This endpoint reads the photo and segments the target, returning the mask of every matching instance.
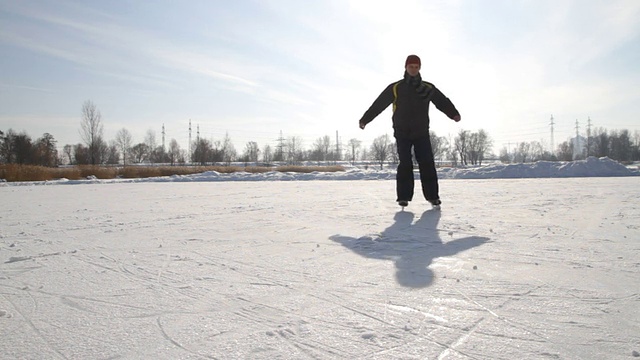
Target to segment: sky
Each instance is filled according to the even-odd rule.
[[[173,2],[36,0],[27,2],[0,0],[0,130],[24,131],[34,139],[45,133],[52,134],[60,146],[80,143],[81,104],[90,99],[101,113],[107,142],[123,127],[131,132],[134,143],[142,142],[150,130],[161,145],[163,126],[166,145],[175,138],[184,150],[188,148],[190,122],[192,135],[220,141],[227,133],[240,154],[248,141],[275,146],[279,137],[298,137],[308,149],[319,138],[327,135],[345,145],[355,137],[367,147],[375,137],[392,133],[390,107],[363,131],[357,121],[386,86],[402,77],[406,55],[417,54],[422,58],[422,78],[435,84],[458,108],[463,120],[456,124],[432,106],[431,131],[452,139],[460,130],[486,130],[494,141],[494,152],[522,141],[541,141],[548,148],[551,142],[551,119],[553,115],[554,146],[588,127],[640,131],[640,21],[640,2],[635,0],[599,1],[473,1],[332,1],[195,1]]]

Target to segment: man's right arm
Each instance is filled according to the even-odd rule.
[[[364,113],[362,117],[359,121],[359,125],[361,129],[364,129],[366,125],[370,122],[388,107],[392,103],[394,99],[393,90],[393,85],[396,83],[392,83],[383,91],[373,103],[368,110]]]

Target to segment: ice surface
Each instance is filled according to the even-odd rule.
[[[630,359],[640,350],[640,185],[638,177],[453,180],[441,180],[442,211],[435,211],[418,195],[403,212],[395,203],[395,181],[386,180],[319,181],[324,175],[315,173],[315,181],[165,181],[154,179],[133,183],[105,181],[78,186],[0,186],[0,354],[7,359]]]

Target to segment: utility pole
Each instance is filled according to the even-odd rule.
[[[587,157],[591,156],[590,155],[591,140],[590,142],[591,135],[591,121],[590,117],[588,117],[587,128]]]
[[[189,119],[189,141],[188,145],[189,153],[189,159],[191,163],[192,154],[191,149],[192,138],[192,134],[191,119]]]
[[[338,132],[336,129],[336,161],[340,161],[341,159],[340,148]]]
[[[280,161],[284,160],[284,152],[283,154],[284,146],[284,140],[282,132],[282,130],[280,130],[280,134],[278,140],[278,144],[277,149],[278,147],[278,153],[280,158],[279,162]]]
[[[551,117],[550,127],[551,131],[551,147],[550,151],[553,156],[554,152],[554,145],[554,118],[552,114]]]
[[[575,160],[577,157],[580,150],[580,146],[579,129],[579,122],[576,118],[576,127],[575,125],[576,131],[576,135],[574,145],[574,150],[573,159]]]
[[[166,151],[165,144],[165,126],[163,122],[162,129],[162,145],[163,153],[167,152]]]

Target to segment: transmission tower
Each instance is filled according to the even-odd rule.
[[[277,152],[279,155],[280,160],[278,161],[282,161],[284,158],[284,140],[282,132],[282,129],[280,132],[279,138],[277,139],[278,143],[277,148],[278,149]]]
[[[162,144],[163,154],[166,150],[165,145],[165,126],[163,122],[162,129]]]
[[[191,154],[192,154],[191,150],[192,134],[191,119],[189,119],[189,141],[188,146],[189,152],[189,156],[191,159]]]
[[[341,159],[341,155],[339,139],[338,131],[336,131],[336,161],[340,161]]]
[[[576,123],[575,127],[576,131],[576,135],[574,145],[574,150],[573,159],[575,160],[577,157],[580,150],[580,146],[579,127],[579,122],[576,118]]]
[[[588,117],[587,128],[587,157],[591,156],[590,155],[591,140],[590,142],[591,135],[591,121],[590,117]]]
[[[554,118],[552,114],[550,120],[551,138],[551,147],[550,151],[553,156],[554,152],[554,145]]]

